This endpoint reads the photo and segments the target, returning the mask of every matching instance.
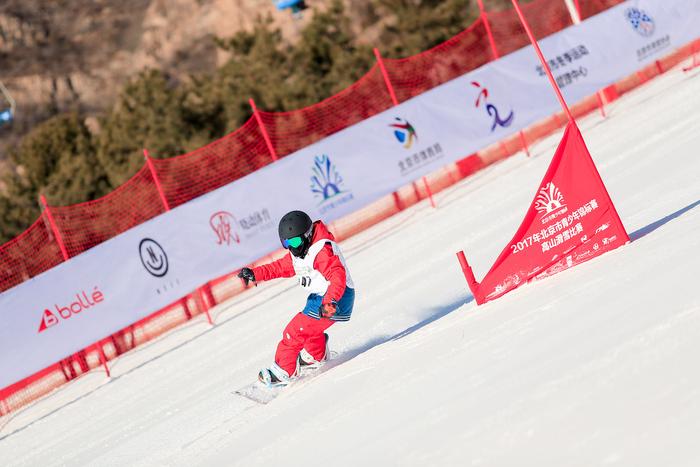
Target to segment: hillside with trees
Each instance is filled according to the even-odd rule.
[[[230,35],[211,35],[209,43],[197,42],[199,48],[226,59],[221,61],[182,56],[183,66],[176,66],[177,60],[149,63],[125,80],[113,97],[93,106],[76,93],[70,105],[56,101],[45,103],[37,117],[6,149],[7,159],[0,190],[0,243],[9,240],[27,228],[40,214],[38,196],[44,194],[51,205],[64,205],[95,199],[113,190],[134,174],[143,164],[142,148],[147,147],[155,157],[171,157],[196,149],[236,129],[252,115],[248,98],[254,98],[259,108],[269,111],[288,111],[316,103],[346,88],[367,72],[376,63],[371,47],[378,46],[383,56],[397,58],[410,56],[439,44],[470,25],[478,17],[478,9],[474,0],[373,0],[346,2],[331,0],[310,3],[301,20],[291,19],[293,26],[283,26],[269,13],[256,15],[249,26]],[[85,25],[80,43],[66,43],[46,25],[46,37],[37,36],[35,46],[56,37],[59,43],[44,47],[45,53],[15,65],[13,74],[24,70],[44,71],[59,80],[71,75],[60,68],[62,62],[71,69],[89,68],[92,55],[65,52],[85,46],[96,26],[88,20],[89,12],[74,13]],[[140,42],[136,39],[137,29],[120,9],[122,20],[109,23],[115,43],[102,45],[114,49],[111,56],[118,57],[128,34],[132,35],[131,46]],[[148,0],[128,0],[123,6],[142,10],[154,7]],[[59,10],[82,2],[63,0],[52,4],[53,14],[67,14]],[[510,1],[488,1],[490,8],[506,7]],[[0,13],[8,18],[8,4],[20,9],[21,2],[9,2]],[[93,4],[96,13],[103,13],[107,0]],[[18,51],[2,51],[5,59]],[[110,61],[99,65],[110,68]]]

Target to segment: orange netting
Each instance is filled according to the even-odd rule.
[[[268,136],[277,157],[282,157],[392,107],[393,103],[381,68],[376,64],[358,81],[341,92],[317,104],[291,112],[277,113],[260,111],[239,129],[204,147],[183,155],[166,159],[150,159],[130,180],[113,192],[97,200],[71,206],[54,206],[23,233],[0,247],[0,293],[61,263],[64,259],[58,242],[63,242],[68,255],[72,257],[109,239],[165,211],[164,198],[170,208],[183,204],[265,166],[273,160],[264,136]],[[0,390],[0,416],[16,410],[62,384],[147,341],[209,309],[213,305],[243,290],[241,282],[232,275],[217,279],[177,302],[24,380]],[[487,63],[492,57],[484,19],[479,19],[472,26],[432,49],[408,58],[383,60],[388,80],[398,100],[402,102]],[[425,197],[420,186],[413,184],[363,209],[350,220],[339,220],[331,226],[340,238],[345,238],[364,226],[370,225]],[[522,6],[536,37],[541,38],[573,24],[563,0],[536,0]],[[488,11],[486,18],[493,33],[499,57],[528,44],[527,38],[514,10]],[[483,157],[472,155],[440,174],[429,176],[434,191],[449,185],[484,165]],[[623,0],[580,0],[582,17],[587,18]],[[55,222],[59,237],[54,236],[48,213]],[[509,149],[507,143],[501,145],[495,158],[502,158],[501,149]]]
[[[0,247],[0,292],[9,289],[59,264],[64,260],[59,247],[51,231],[49,224],[42,216],[21,234]]]
[[[145,165],[130,179],[114,191],[103,197],[96,200],[69,206],[51,206],[50,210],[70,258],[107,240],[164,212],[165,208],[162,202],[148,167]]]
[[[563,0],[539,0],[534,2],[521,5],[522,10],[536,38],[540,39],[563,29],[573,24],[570,14]],[[530,44],[529,40],[515,10],[509,9],[500,11],[489,11],[487,15],[499,58]]]
[[[385,67],[398,101],[402,102],[481,66],[490,61],[489,43],[484,24],[481,20],[477,20],[472,26],[439,45],[425,52],[403,59],[384,59]]]
[[[282,157],[322,139],[391,107],[392,101],[379,67],[375,65],[358,81],[339,93],[321,102],[305,108],[287,112],[279,112],[273,113],[261,111],[260,115],[264,126],[269,135],[277,157]]]
[[[255,118],[251,117],[241,128],[210,144],[184,155],[165,159],[153,159],[152,162],[169,206],[173,208],[190,200],[234,181],[272,162],[271,156]]]

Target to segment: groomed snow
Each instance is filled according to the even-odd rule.
[[[596,114],[579,121],[582,133],[633,242],[613,252],[548,279],[527,286],[478,308],[467,289],[454,252],[463,249],[480,280],[517,228],[548,165],[561,133],[531,147],[534,158],[519,154],[484,171],[437,195],[438,210],[423,203],[342,243],[358,289],[353,320],[330,328],[332,349],[340,353],[324,373],[286,391],[265,407],[231,393],[254,378],[258,369],[271,361],[282,328],[304,302],[304,294],[290,279],[267,283],[217,308],[213,328],[202,317],[112,362],[112,379],[97,370],[17,413],[0,419],[0,466],[318,466],[598,466],[700,466],[700,295],[698,288],[700,253],[700,70],[688,73],[675,69],[610,106],[607,120]]]

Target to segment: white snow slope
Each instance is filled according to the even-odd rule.
[[[283,326],[304,304],[305,293],[289,279],[267,283],[217,308],[214,328],[201,318],[125,355],[112,364],[112,379],[97,370],[12,416],[0,419],[0,465],[5,466],[316,466],[598,466],[700,466],[700,274],[700,70],[686,74],[675,69],[610,106],[607,120],[595,114],[578,122],[597,166],[633,242],[559,275],[525,286],[483,306],[477,306],[469,293],[454,253],[464,248],[479,280],[517,229],[548,166],[561,133],[534,146],[532,159],[520,153],[437,195],[438,209],[423,203],[343,243],[357,288],[357,299],[352,321],[330,327],[332,348],[340,354],[318,376],[289,388],[265,407],[231,393],[254,379],[258,369],[270,363]]]

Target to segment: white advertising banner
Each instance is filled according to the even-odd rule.
[[[276,221],[289,210],[300,209],[327,221],[342,217],[416,179],[499,140],[559,110],[558,103],[531,47],[524,48],[305,148],[239,180],[144,223],[0,295],[0,389],[14,383],[168,305],[205,282],[250,263],[280,247]],[[575,102],[698,37],[700,20],[700,2],[695,0],[629,1],[541,41],[541,47],[568,102]]]

